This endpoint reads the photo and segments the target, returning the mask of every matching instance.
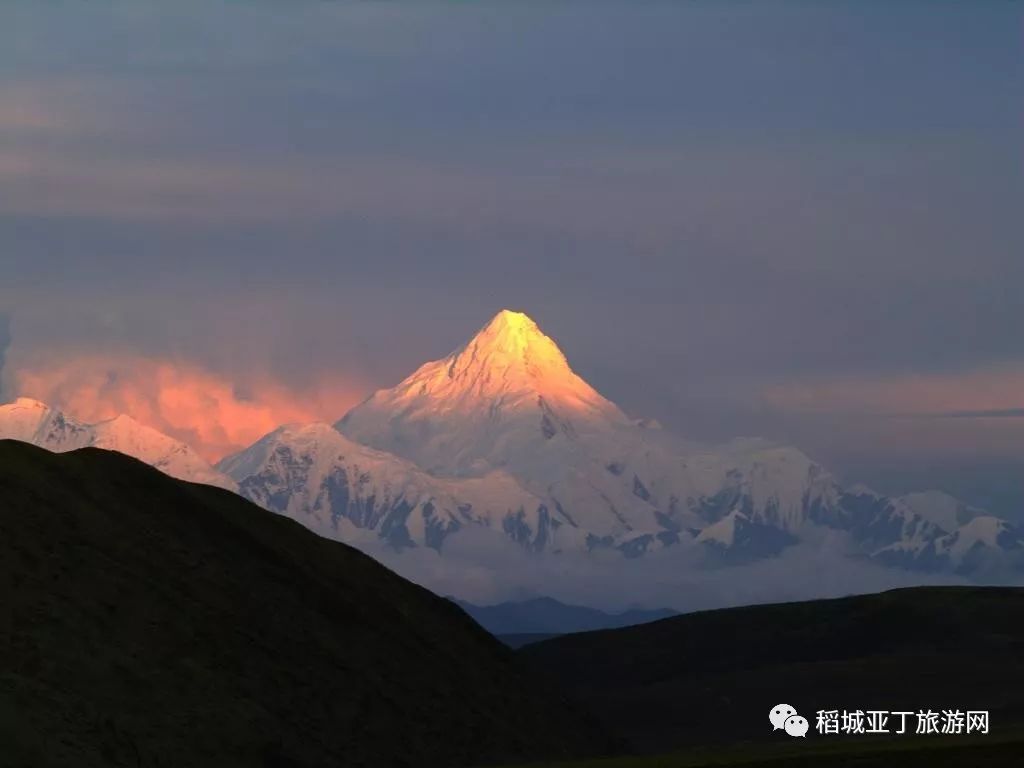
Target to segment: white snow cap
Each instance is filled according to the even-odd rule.
[[[624,418],[616,406],[601,396],[571,369],[565,356],[555,342],[526,314],[503,309],[467,343],[442,360],[426,364],[389,393],[400,399],[416,399],[428,393],[435,401],[439,398],[454,406],[458,400],[458,410],[475,409],[486,400],[488,409],[494,399],[500,399],[502,407],[517,404],[517,398],[524,398],[529,406],[537,407],[537,397],[543,397],[549,406],[559,405],[579,413],[594,412],[614,417],[617,421]]]
[[[432,471],[451,474],[476,473],[521,462],[536,454],[537,441],[558,436],[563,440],[632,426],[622,411],[583,380],[570,367],[558,345],[525,313],[501,310],[466,343],[441,360],[426,363],[394,388],[381,390],[350,411],[337,425],[344,434],[362,443],[403,456]]]
[[[139,459],[170,475],[185,480],[235,489],[234,482],[214,469],[189,446],[124,414],[109,420],[91,424],[79,422],[60,411],[30,397],[20,397],[11,403],[0,406],[0,439],[12,439],[31,443],[55,452],[63,452],[88,447],[93,447],[116,451]]]

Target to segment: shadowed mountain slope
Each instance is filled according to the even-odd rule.
[[[634,627],[571,635],[525,646],[518,654],[532,669],[569,689],[611,727],[615,727],[640,748],[659,751],[699,745],[780,740],[767,721],[770,708],[785,702],[811,722],[812,738],[817,710],[990,710],[993,737],[1024,730],[1024,588],[909,588],[858,597],[718,610],[680,616]]]
[[[581,715],[524,676],[511,653],[452,604],[404,580],[352,548],[322,538],[225,490],[177,481],[123,455],[91,448],[57,455],[21,442],[0,441],[0,740],[5,765],[34,766],[366,766],[467,766],[595,752],[608,745]]]

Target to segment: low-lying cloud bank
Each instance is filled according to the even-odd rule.
[[[452,595],[480,605],[547,595],[567,603],[588,605],[608,610],[620,610],[630,607],[669,607],[682,612],[748,604],[832,597],[919,585],[965,584],[967,580],[953,576],[910,572],[888,568],[851,555],[851,547],[843,534],[816,529],[805,542],[784,551],[779,557],[746,564],[725,566],[715,562],[704,548],[691,542],[629,561],[614,551],[538,555],[527,552],[496,531],[469,527],[446,539],[443,555],[426,548],[398,552],[380,543],[374,535],[345,523],[341,534],[348,541],[398,573],[442,595]]]

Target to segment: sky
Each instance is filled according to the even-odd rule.
[[[0,6],[0,376],[3,396],[34,395],[89,421],[125,411],[190,442],[212,459],[238,449],[284,421],[334,420],[375,388],[393,385],[424,361],[447,355],[503,307],[526,311],[558,341],[576,370],[628,412],[702,441],[754,434],[795,443],[848,479],[868,482],[886,493],[939,487],[1015,519],[1024,519],[1024,161],[1024,8],[1019,2],[758,2],[633,0],[104,2],[13,0]]]

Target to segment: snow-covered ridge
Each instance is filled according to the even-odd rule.
[[[822,529],[849,542],[851,556],[899,568],[963,574],[986,573],[995,568],[1024,571],[1024,539],[1017,527],[935,491],[891,499],[862,486],[846,486],[798,449],[758,439],[740,439],[715,447],[696,446],[645,420],[632,420],[573,372],[559,347],[522,313],[503,311],[448,357],[424,365],[392,389],[379,390],[335,424],[284,425],[213,469],[187,446],[125,417],[94,425],[81,424],[35,400],[21,399],[0,409],[0,436],[24,440],[58,451],[93,445],[129,453],[177,477],[233,488],[261,506],[293,518],[326,536],[356,542],[371,538],[399,550],[423,546],[444,554],[448,538],[473,525],[498,533],[511,544],[536,553],[604,553],[637,558],[674,547],[690,547],[713,561],[730,564],[775,557],[794,544],[813,541]]]
[[[925,491],[912,493],[900,496],[899,500],[908,506],[912,510],[938,525],[948,530],[954,530],[968,523],[977,516],[985,514],[984,510],[969,506],[949,494],[939,491]]]
[[[217,468],[237,480],[241,494],[269,509],[290,516],[326,536],[341,538],[347,525],[375,531],[396,547],[428,546],[440,549],[445,537],[467,525],[483,525],[504,531],[528,549],[556,549],[557,532],[562,526],[541,499],[524,490],[511,476],[498,470],[478,478],[440,478],[428,474],[411,463],[349,440],[328,424],[283,426],[242,452],[221,462]]]
[[[107,449],[135,457],[174,477],[192,482],[203,483],[236,490],[234,482],[216,470],[189,446],[141,423],[124,414],[109,420],[91,424],[80,423],[62,412],[34,399],[21,397],[8,404],[0,406],[0,439],[13,439],[31,443],[55,452],[63,452],[88,447]]]
[[[772,557],[820,527],[846,534],[860,555],[908,568],[951,570],[965,567],[960,551],[977,532],[959,530],[974,514],[949,498],[923,494],[892,500],[863,487],[843,488],[830,473],[797,449],[757,439],[742,439],[709,449],[691,445],[649,422],[631,419],[576,374],[555,342],[523,313],[501,311],[468,342],[443,359],[425,364],[392,389],[379,390],[334,425],[348,440],[343,444],[321,424],[315,446],[293,429],[274,434],[274,451],[220,464],[251,498],[322,529],[329,508],[338,537],[345,524],[371,530],[393,545],[424,544],[443,551],[445,537],[467,525],[485,525],[529,548],[548,551],[617,550],[630,558],[690,542],[729,562]],[[401,510],[402,526],[379,507]],[[373,515],[361,510],[369,498],[376,503]],[[1004,533],[1001,546],[1007,545],[1013,534]]]

